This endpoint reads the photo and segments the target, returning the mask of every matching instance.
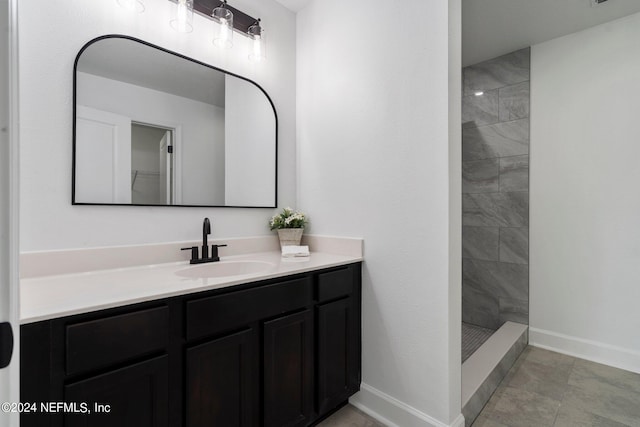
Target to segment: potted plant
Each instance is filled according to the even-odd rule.
[[[277,230],[281,247],[292,245],[296,246],[301,244],[300,243],[304,228],[308,221],[304,213],[296,212],[288,207],[280,213],[272,217],[269,223],[271,230]]]

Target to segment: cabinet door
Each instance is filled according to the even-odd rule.
[[[65,401],[75,406],[74,410],[81,410],[83,402],[88,404],[89,414],[75,414],[65,413],[65,427],[168,427],[168,357],[166,355],[74,383],[65,386]],[[102,412],[96,411],[96,404],[102,405]]]
[[[257,336],[252,328],[187,349],[186,355],[186,427],[220,426],[231,427],[245,427],[257,425],[257,393],[259,389],[257,372],[258,360],[256,349]]]
[[[317,311],[317,358],[317,376],[318,386],[317,403],[319,415],[325,413],[344,401],[359,388],[359,324],[355,308],[353,306],[351,297],[318,306]]]
[[[310,309],[302,312],[282,317],[264,323],[264,427],[273,427],[299,426],[308,424],[312,415],[313,407],[312,399],[313,393],[313,316]]]

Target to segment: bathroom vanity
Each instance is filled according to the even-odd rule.
[[[333,262],[323,262],[323,254],[312,254],[313,262],[292,263],[263,279],[253,280],[251,274],[226,282],[202,278],[180,279],[183,291],[164,287],[157,298],[147,295],[145,301],[130,304],[112,303],[110,308],[62,316],[49,313],[43,321],[34,316],[21,325],[21,402],[37,402],[37,412],[21,414],[22,426],[156,426],[310,426],[339,406],[358,390],[360,385],[361,311],[361,261],[353,258],[325,256]],[[47,413],[41,410],[41,402],[66,402],[74,406]],[[113,278],[132,272],[124,270],[96,274]],[[91,274],[76,274],[69,280],[94,280]],[[53,278],[63,284],[64,275]],[[66,313],[82,311],[78,307]],[[164,268],[185,268],[172,265]]]

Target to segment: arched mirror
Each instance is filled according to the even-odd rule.
[[[277,203],[277,116],[272,102],[264,90],[252,81],[131,37],[110,35],[92,40],[83,47],[76,58],[74,81],[74,115],[73,204],[93,204],[237,207],[275,207]]]

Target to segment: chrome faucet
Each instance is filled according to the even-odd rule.
[[[212,262],[216,262],[220,260],[218,253],[218,248],[227,246],[226,244],[220,245],[215,244],[211,245],[211,257],[209,254],[208,239],[208,235],[211,234],[211,227],[209,218],[204,218],[203,225],[203,232],[202,253],[202,257],[199,257],[198,251],[198,247],[194,246],[185,248],[181,248],[181,250],[191,250],[191,257],[190,264],[196,264]]]

